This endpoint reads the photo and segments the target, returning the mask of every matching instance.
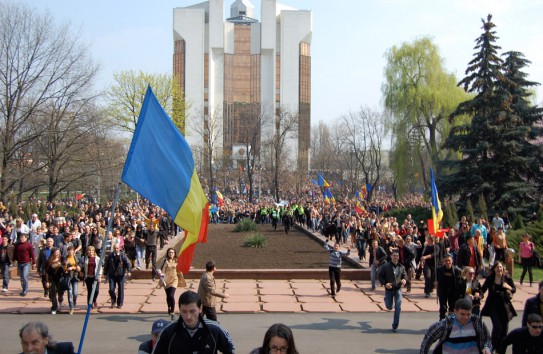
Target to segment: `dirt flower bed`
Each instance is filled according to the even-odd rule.
[[[323,246],[302,232],[295,229],[289,231],[289,234],[285,234],[284,229],[278,226],[277,231],[273,230],[271,224],[259,225],[257,230],[267,238],[267,242],[265,248],[253,248],[243,247],[243,242],[246,237],[252,235],[252,232],[240,233],[234,232],[234,225],[222,224],[209,224],[207,244],[197,244],[193,260],[193,267],[199,269],[205,268],[205,263],[209,260],[214,260],[220,269],[309,269],[328,268],[328,255]],[[343,267],[350,267],[344,263]]]

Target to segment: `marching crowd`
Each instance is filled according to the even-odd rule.
[[[332,295],[340,291],[341,284],[338,269],[339,247],[356,250],[359,261],[367,264],[371,271],[371,291],[379,284],[385,287],[385,304],[388,309],[395,308],[392,328],[395,332],[399,326],[402,287],[410,294],[412,281],[423,279],[425,297],[431,297],[435,292],[439,302],[439,322],[428,330],[422,345],[421,353],[427,352],[432,343],[437,342],[440,347],[452,349],[462,346],[477,346],[480,352],[502,351],[509,344],[532,338],[541,347],[543,283],[539,283],[539,294],[526,303],[523,319],[524,332],[509,332],[508,323],[516,313],[510,302],[517,288],[505,268],[510,256],[506,233],[510,225],[506,215],[495,214],[492,220],[479,219],[471,222],[464,216],[441,237],[432,236],[424,223],[416,223],[409,214],[402,222],[382,213],[404,205],[378,193],[372,205],[358,203],[355,199],[342,203],[330,204],[323,201],[294,200],[287,203],[277,203],[263,197],[259,203],[251,204],[242,197],[230,200],[211,211],[211,222],[235,223],[245,216],[255,221],[283,227],[286,233],[295,224],[321,234],[335,243],[334,248],[328,247],[330,254],[330,271]],[[123,308],[123,281],[135,269],[150,268],[153,279],[166,275],[165,284],[169,316],[175,321],[175,289],[180,280],[175,270],[175,251],[169,249],[161,267],[157,267],[157,250],[167,245],[179,232],[171,217],[157,207],[140,201],[121,202],[112,215],[110,203],[102,207],[94,203],[74,203],[70,201],[60,206],[49,204],[44,215],[31,214],[26,220],[23,215],[11,216],[4,205],[0,205],[0,229],[2,236],[0,251],[4,293],[9,288],[9,267],[17,264],[21,281],[21,296],[27,296],[29,271],[36,270],[41,276],[44,293],[51,301],[51,313],[55,314],[63,305],[67,296],[70,315],[77,302],[78,285],[81,281],[89,290],[96,282],[96,292],[87,291],[87,299],[96,307],[100,278],[105,275],[112,307]],[[225,345],[230,345],[227,332],[220,328],[214,329],[214,306],[202,306],[202,298],[197,293],[184,292],[179,299],[182,327],[174,324],[165,327],[180,340],[192,325],[211,326],[208,335],[224,335]],[[523,267],[520,286],[528,273],[529,286],[533,286],[532,264],[537,252],[527,233],[519,245],[518,258]],[[490,316],[492,323],[491,336],[478,316]],[[414,195],[406,204],[428,207],[426,203]],[[209,264],[206,274],[212,275],[215,265]],[[113,226],[111,232],[105,232],[110,221]],[[157,342],[160,346],[166,339],[159,336]],[[207,322],[200,322],[204,313],[208,318]],[[63,211],[71,204],[73,212]],[[184,314],[183,307],[191,307]],[[102,257],[104,266],[99,266]]]

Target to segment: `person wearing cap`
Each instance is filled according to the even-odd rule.
[[[151,335],[151,339],[140,344],[138,350],[138,354],[151,354],[160,334],[166,326],[167,326],[171,323],[163,319],[159,319],[152,324]]]

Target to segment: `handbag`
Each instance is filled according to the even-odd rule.
[[[70,286],[70,280],[71,280],[69,276],[65,274],[61,277],[59,282],[60,286],[59,286],[61,291],[68,291]]]
[[[82,270],[78,272],[77,276],[78,280],[83,281],[84,281],[85,277],[85,272]]]

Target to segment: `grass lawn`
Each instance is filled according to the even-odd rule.
[[[543,269],[541,268],[534,268],[536,267],[532,268],[534,287],[538,283],[543,280]],[[520,277],[522,273],[522,265],[520,264],[515,263],[513,278],[516,283],[520,282]],[[527,272],[524,278],[524,282],[525,284],[529,284],[529,277]]]

